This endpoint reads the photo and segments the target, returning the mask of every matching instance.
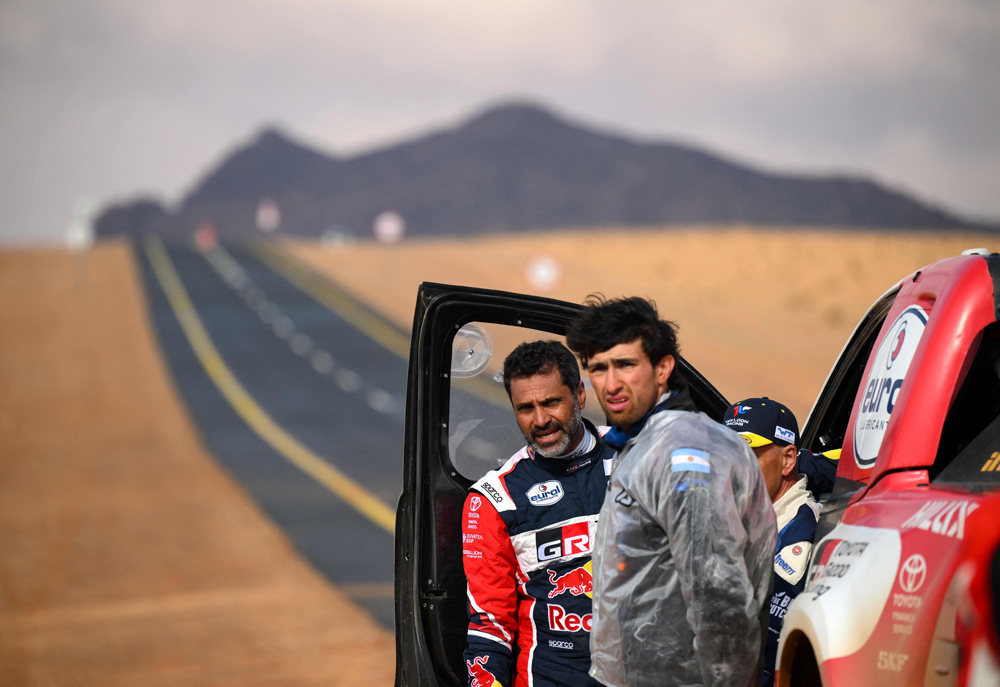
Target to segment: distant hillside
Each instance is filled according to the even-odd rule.
[[[388,209],[404,215],[410,235],[466,235],[554,227],[673,225],[742,223],[775,226],[821,226],[891,228],[976,228],[976,225],[866,179],[846,177],[812,177],[766,174],[689,147],[665,143],[643,143],[573,125],[536,106],[514,105],[492,109],[454,128],[362,155],[342,159],[311,150],[270,129],[230,156],[189,194],[173,212],[147,199],[106,209],[95,224],[98,235],[155,233],[185,239],[204,220],[213,223],[221,235],[233,238],[256,231],[254,217],[261,199],[274,199],[281,210],[281,232],[314,237],[331,227],[345,227],[358,236],[369,236],[374,217]]]

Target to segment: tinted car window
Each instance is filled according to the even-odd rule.
[[[945,421],[937,454],[930,472],[932,482],[939,484],[955,484],[977,489],[988,489],[1000,486],[1000,323],[994,323],[985,328],[981,334],[978,346],[974,346],[970,352],[972,360],[965,378]]]

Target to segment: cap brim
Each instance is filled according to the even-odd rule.
[[[769,444],[774,443],[772,440],[751,432],[740,432],[739,434],[746,440],[751,448],[762,446]]]

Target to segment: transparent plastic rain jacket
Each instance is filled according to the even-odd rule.
[[[775,516],[756,457],[741,437],[702,414],[670,408],[691,406],[684,390],[673,397],[619,453],[600,514],[594,549],[594,590],[591,675],[609,687],[649,687],[719,685],[746,687],[759,683],[767,621],[777,532]]]

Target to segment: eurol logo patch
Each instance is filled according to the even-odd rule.
[[[527,498],[532,505],[539,506],[549,506],[559,501],[564,496],[564,490],[560,482],[556,480],[551,480],[542,483],[538,483],[532,486],[526,493]]]
[[[854,428],[854,455],[857,467],[869,470],[874,464],[904,381],[927,324],[927,313],[920,307],[910,306],[899,315],[889,328],[876,353],[871,369],[863,387],[864,391]]]

